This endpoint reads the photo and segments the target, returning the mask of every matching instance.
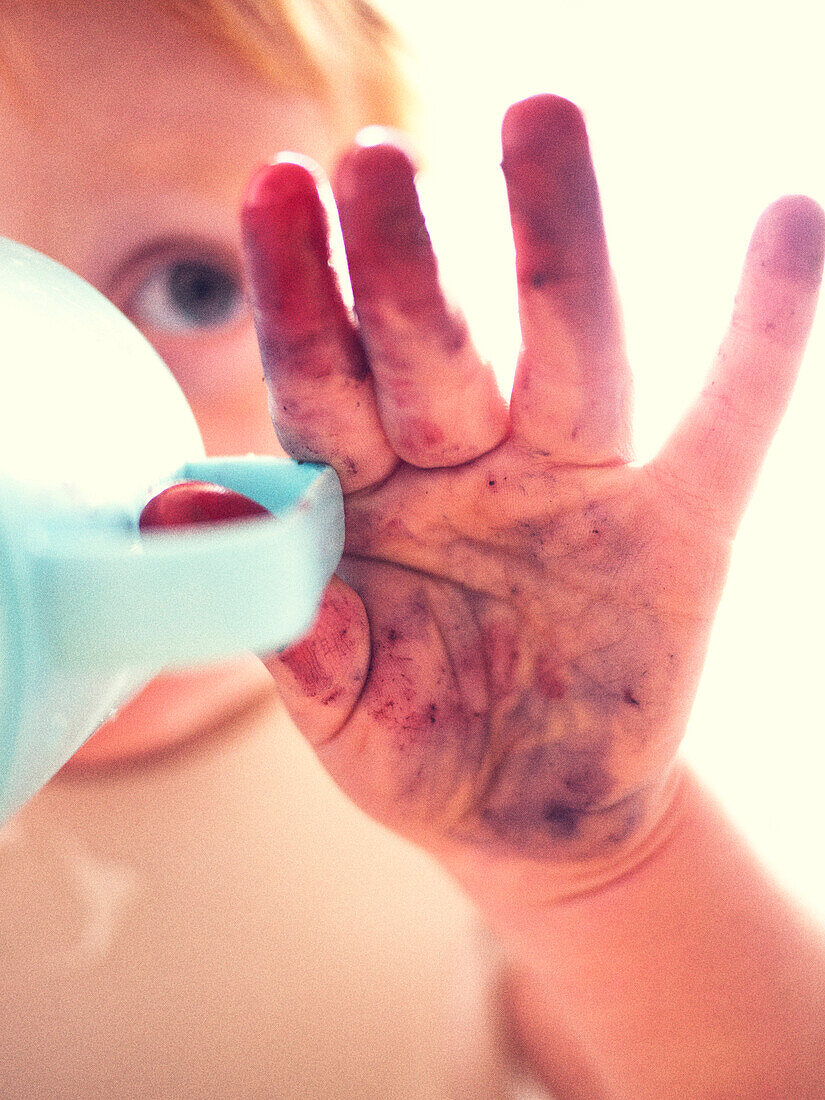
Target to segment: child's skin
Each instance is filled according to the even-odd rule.
[[[92,111],[85,54],[107,30],[96,5],[59,6],[53,25],[74,36],[62,50],[40,90],[46,131],[6,119],[0,184],[0,230],[66,262],[124,308],[147,269],[123,271],[124,257],[157,236],[185,237],[199,254],[245,263],[274,424],[288,454],[332,463],[346,495],[347,552],[310,638],[266,663],[290,712],[336,782],[368,813],[429,851],[463,883],[511,952],[513,1026],[528,1058],[562,1096],[812,1096],[825,1076],[825,955],[820,936],[787,906],[674,756],[685,729],[737,526],[790,393],[811,323],[821,276],[825,219],[815,203],[800,197],[782,199],[763,215],[751,243],[730,328],[702,395],[656,459],[644,467],[630,466],[630,379],[585,131],[578,111],[564,100],[543,96],[512,107],[503,123],[503,159],[516,245],[523,347],[509,409],[442,294],[405,154],[387,143],[350,148],[333,172],[359,324],[353,328],[328,267],[324,217],[309,170],[288,160],[253,174],[238,225],[239,196],[255,165],[290,147],[331,168],[335,142],[312,105],[218,79],[212,62],[199,80],[188,44],[135,95],[118,68],[102,66]],[[180,379],[212,451],[277,451],[257,384],[258,360],[250,317],[243,313],[236,325],[195,338],[143,326]],[[205,154],[174,189],[161,185],[168,156],[184,144]],[[141,182],[129,157],[151,149],[151,175]],[[50,54],[54,44],[40,16],[30,38]],[[129,34],[129,13],[117,10],[117,35]]]

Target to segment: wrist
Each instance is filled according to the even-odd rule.
[[[813,1096],[825,1072],[825,945],[821,931],[771,879],[713,797],[684,766],[670,807],[651,833],[643,855],[606,882],[519,915],[517,904],[488,910],[488,920],[497,925],[500,965],[507,978],[511,1026],[528,1061],[558,1093],[565,1095],[557,1051],[579,1048],[596,1084],[574,1093],[581,1096],[716,1097]]]

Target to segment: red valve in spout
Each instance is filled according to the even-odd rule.
[[[268,510],[248,497],[218,485],[205,482],[192,481],[176,484],[160,492],[145,505],[139,519],[139,528],[142,532],[151,529],[185,527],[205,523],[215,523],[268,514]]]

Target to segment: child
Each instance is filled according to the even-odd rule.
[[[145,330],[181,382],[212,452],[274,451],[257,381],[262,359],[272,418],[288,454],[333,463],[347,495],[347,554],[310,636],[279,657],[164,683],[86,749],[86,773],[60,777],[11,822],[0,865],[7,1050],[2,1075],[9,1096],[504,1096],[504,1054],[485,1015],[483,953],[474,953],[474,913],[494,932],[511,1043],[557,1097],[814,1096],[825,1075],[823,941],[775,890],[686,769],[675,762],[738,520],[793,383],[822,275],[823,215],[809,199],[785,198],[763,215],[750,246],[733,323],[705,392],[654,463],[629,467],[629,376],[584,128],[576,108],[551,96],[519,103],[504,119],[504,168],[513,220],[524,345],[509,409],[440,292],[405,153],[381,141],[335,155],[362,122],[398,120],[369,98],[387,71],[358,82],[381,52],[385,33],[355,4],[327,40],[277,21],[270,51],[276,86],[236,55],[245,25],[260,33],[256,6],[175,7],[65,3],[14,8],[8,23],[26,61],[22,106],[3,113],[0,231],[56,257],[100,288]],[[325,221],[311,174],[295,159],[256,168],[287,147],[332,170],[359,324],[354,329],[327,266]],[[341,800],[285,723],[268,678],[333,780],[368,814],[429,853],[429,860]],[[155,755],[127,768],[110,762],[152,748]],[[438,872],[437,863],[460,883],[475,909]]]

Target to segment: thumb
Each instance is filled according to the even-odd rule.
[[[333,577],[325,592],[312,630],[300,641],[281,652],[264,657],[263,662],[272,675],[287,709],[298,727],[313,747],[317,749],[333,739],[348,719],[363,689],[370,663],[370,637],[369,624],[364,606],[357,594],[337,576]]]

